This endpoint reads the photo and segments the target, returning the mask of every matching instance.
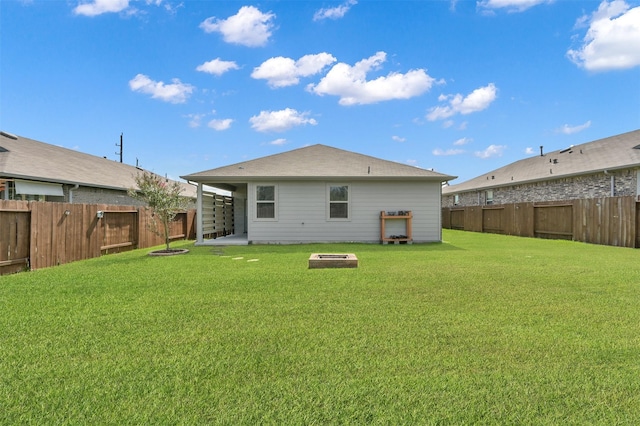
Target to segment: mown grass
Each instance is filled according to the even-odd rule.
[[[194,247],[189,243],[175,244],[192,250],[185,256],[149,258],[143,250],[0,278],[0,424],[203,424],[640,424],[640,251],[578,243],[445,231],[443,244],[385,246],[360,244],[225,247]],[[307,259],[312,252],[355,252],[361,262],[358,269],[307,270]]]

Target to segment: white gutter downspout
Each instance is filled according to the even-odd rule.
[[[615,176],[610,174],[610,196],[613,197],[615,196]],[[604,170],[604,174],[607,175],[609,175],[609,174],[608,170]]]
[[[613,175],[611,175],[611,184],[610,182],[611,188],[611,197],[614,197],[615,195],[615,176]]]
[[[77,190],[79,188],[79,184],[76,183],[73,187],[69,188],[69,203],[73,203],[73,191]]]

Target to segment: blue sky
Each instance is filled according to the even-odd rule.
[[[70,0],[51,1],[3,0],[0,4],[0,129],[14,134],[116,160],[121,132],[124,136],[124,162],[175,177],[319,143],[458,176],[456,184],[525,157],[562,148],[640,128],[640,1],[487,0],[475,1],[278,1]]]

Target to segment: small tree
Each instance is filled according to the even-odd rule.
[[[135,179],[138,189],[131,189],[128,191],[130,196],[146,203],[147,207],[152,210],[152,221],[151,230],[157,235],[165,237],[166,250],[170,250],[169,230],[170,222],[174,220],[175,216],[186,209],[188,204],[188,199],[180,195],[182,189],[179,183],[174,181],[170,183],[165,179],[160,176],[150,173],[145,172],[136,176]],[[163,231],[159,229],[157,219],[161,222]]]

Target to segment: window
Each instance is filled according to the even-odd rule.
[[[459,195],[457,194],[455,195],[454,196],[454,205],[458,205],[459,203]]]
[[[276,187],[273,185],[258,185],[256,188],[256,219],[276,219]]]
[[[489,204],[493,204],[494,198],[493,190],[487,190],[486,193],[486,204],[489,205]]]
[[[349,200],[349,185],[341,185],[339,186],[331,185],[328,187],[329,207],[329,219],[349,219],[350,215],[349,214],[350,209]]]

